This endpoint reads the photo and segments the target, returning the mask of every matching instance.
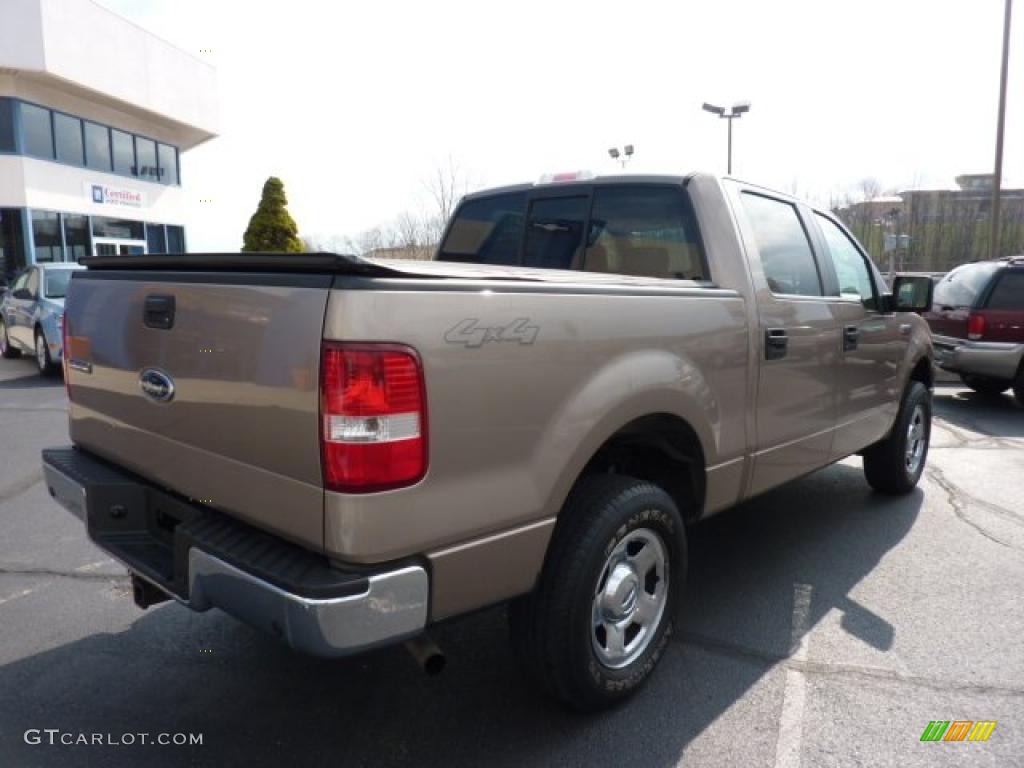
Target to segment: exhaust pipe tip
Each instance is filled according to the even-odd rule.
[[[416,662],[428,676],[437,676],[442,672],[446,664],[446,656],[425,633],[406,641],[405,646]]]

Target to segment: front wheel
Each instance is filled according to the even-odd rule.
[[[0,356],[7,359],[16,358],[20,356],[20,352],[12,347],[8,336],[6,322],[0,317]]]
[[[51,359],[46,341],[45,336],[41,330],[37,329],[35,333],[35,356],[40,375],[45,377],[51,375],[55,369]]]
[[[510,605],[510,625],[514,650],[527,675],[550,695],[579,710],[592,711],[607,708],[630,696],[647,680],[663,654],[673,630],[676,608],[685,582],[686,548],[682,517],[672,499],[661,488],[642,480],[612,475],[600,475],[582,479],[562,511],[536,591]]]
[[[863,464],[867,482],[878,492],[893,494],[906,494],[913,490],[923,473],[930,439],[931,419],[931,392],[922,382],[911,381],[905,392],[896,421],[888,437],[864,451]]]

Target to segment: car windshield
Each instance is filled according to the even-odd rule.
[[[54,269],[45,271],[45,296],[48,298],[65,298],[70,278],[73,270],[69,269]]]

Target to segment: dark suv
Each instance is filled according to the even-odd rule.
[[[966,264],[951,271],[935,286],[932,310],[924,315],[933,332],[936,362],[943,369],[958,373],[966,385],[983,394],[999,394],[1012,387],[1019,403],[1024,403],[1024,255],[1002,259]]]

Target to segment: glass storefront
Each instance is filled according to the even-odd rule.
[[[184,253],[186,249],[184,230],[181,226],[72,213],[5,208],[0,210],[0,283],[9,283],[12,276],[31,263],[73,261],[92,255],[158,253]],[[29,231],[23,231],[26,223]]]
[[[111,238],[131,240],[145,240],[145,222],[107,217],[93,216],[92,221],[93,237]]]
[[[62,218],[64,234],[66,261],[75,261],[92,253],[89,220],[88,216],[76,214],[64,214]]]
[[[61,261],[63,257],[59,215],[54,212],[32,210],[31,215],[31,223],[34,247],[35,263]]]
[[[0,282],[9,284],[16,273],[26,266],[25,240],[23,235],[22,216],[22,209],[5,208],[0,210]]]

